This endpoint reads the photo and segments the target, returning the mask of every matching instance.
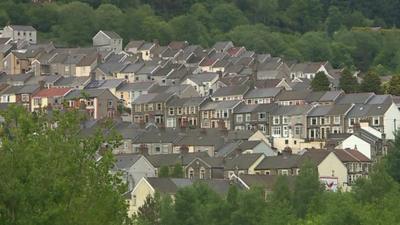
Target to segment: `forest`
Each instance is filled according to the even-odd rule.
[[[380,75],[392,75],[400,72],[400,32],[396,27],[400,22],[400,0],[386,0],[382,1],[370,0],[357,1],[341,0],[83,0],[79,1],[69,0],[54,0],[50,3],[34,3],[30,0],[2,0],[0,4],[0,25],[13,24],[31,24],[38,30],[42,40],[52,40],[61,46],[87,46],[91,44],[91,38],[100,29],[117,31],[124,39],[125,43],[132,39],[157,40],[162,44],[166,44],[173,40],[186,40],[193,44],[199,44],[205,47],[212,46],[216,41],[231,40],[237,45],[242,45],[250,50],[282,57],[287,60],[308,61],[330,60],[334,67],[346,67],[363,71],[373,70]]]

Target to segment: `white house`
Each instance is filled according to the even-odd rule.
[[[2,38],[10,38],[14,41],[23,40],[28,42],[32,44],[36,44],[37,42],[37,33],[36,29],[31,26],[13,25],[9,25],[4,27],[1,35]]]
[[[111,31],[104,31],[100,30],[92,39],[93,42],[93,46],[96,47],[101,50],[112,51],[119,53],[122,51],[122,47],[123,41],[122,37],[115,32]]]

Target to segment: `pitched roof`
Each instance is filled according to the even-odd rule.
[[[143,155],[131,153],[133,154],[120,154],[113,156],[115,157],[115,161],[114,165],[115,169],[121,170],[125,169],[126,170],[133,166],[134,163],[142,157],[142,156]]]
[[[255,88],[257,89],[253,89],[246,93],[245,98],[262,98],[273,97],[277,96],[282,89],[280,88]]]
[[[112,39],[122,39],[122,37],[120,35],[113,31],[108,31],[102,30],[102,32]]]
[[[253,153],[251,154],[240,154],[235,157],[231,159],[226,159],[225,166],[224,170],[236,170],[234,169],[242,170],[246,170],[250,168],[259,158],[263,156],[263,153]]]
[[[109,90],[107,89],[86,89],[84,90],[73,90],[66,95],[65,98],[66,99],[79,99],[87,97],[91,98],[95,98],[99,96],[105,92],[108,91],[109,93]]]
[[[36,31],[36,29],[31,26],[23,25],[9,25],[9,28],[10,26],[13,30],[26,31]]]
[[[343,149],[345,150],[340,149],[336,149],[333,151],[339,159],[343,162],[371,162],[371,160],[366,156],[360,152],[356,150],[348,149]]]
[[[341,96],[336,102],[336,104],[364,104],[368,102],[375,94],[373,93],[349,93],[351,94],[346,94]]]
[[[249,89],[249,86],[247,85],[240,85],[236,86],[232,86],[222,87],[218,89],[213,93],[212,97],[220,97],[238,95],[245,95]]]
[[[55,97],[64,96],[72,90],[69,88],[49,88],[47,89],[43,89],[38,92],[33,96],[35,97]]]
[[[306,100],[306,98],[310,95],[311,91],[309,90],[300,90],[298,91],[284,91],[280,92],[278,96],[277,95],[277,100],[281,101],[296,100]]]
[[[301,157],[298,155],[280,155],[276,156],[268,156],[263,159],[257,166],[255,169],[257,170],[276,169],[283,169],[298,168],[298,161]]]

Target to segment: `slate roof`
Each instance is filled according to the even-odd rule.
[[[113,128],[113,130],[114,130],[121,135],[123,139],[134,139],[144,132],[146,131],[142,129],[139,129],[136,125],[130,122],[118,121]]]
[[[241,101],[242,100],[230,100],[230,101],[212,102],[205,103],[202,107],[201,105],[201,110],[209,110],[226,109],[231,109],[238,105]]]
[[[311,105],[292,105],[288,106],[282,106],[276,107],[274,111],[270,113],[273,115],[289,115],[287,116],[294,115],[306,115],[307,113],[312,107]]]
[[[169,102],[168,100],[167,106],[179,107],[190,106],[198,106],[207,98],[203,97],[196,97],[184,98],[180,98],[176,96],[174,96]]]
[[[216,73],[199,73],[201,74],[192,75],[186,78],[189,79],[198,85],[201,85],[206,82],[210,82],[215,79],[218,78],[219,75]]]
[[[36,31],[36,29],[31,26],[23,25],[9,25],[9,28],[10,26],[13,30],[22,31]]]
[[[307,98],[311,93],[311,91],[309,90],[300,90],[298,91],[287,91],[279,92],[281,93],[277,96],[277,100],[281,101],[298,100],[306,100]]]
[[[255,169],[258,170],[279,169],[284,169],[297,168],[299,167],[298,162],[301,156],[297,155],[279,155],[277,156],[268,156],[263,159],[256,167]]]
[[[95,98],[99,96],[105,92],[109,90],[105,89],[86,89],[84,90],[73,90],[66,95],[65,98],[66,99],[79,99],[83,98],[83,95],[85,95],[90,98]]]
[[[178,137],[175,129],[171,129],[167,128],[162,130],[156,129],[151,129],[147,130],[133,140],[134,143],[175,143],[182,137]]]
[[[358,104],[364,104],[368,102],[375,94],[373,93],[349,93],[351,94],[346,94],[341,96],[336,102],[336,104],[353,104],[351,103]]]
[[[304,152],[299,162],[299,167],[301,167],[301,166],[304,162],[309,160],[316,165],[319,165],[331,152],[326,150],[316,149],[309,149]]]
[[[108,75],[112,75],[111,74],[123,71],[123,69],[127,67],[127,65],[123,63],[117,62],[108,62],[98,65],[97,69],[98,69],[104,73]]]
[[[246,93],[247,94],[243,97],[246,98],[261,98],[274,97],[278,95],[282,89],[280,88],[259,88],[257,89],[253,89]]]
[[[241,154],[232,159],[226,159],[225,166],[224,170],[236,170],[234,169],[242,170],[246,170],[256,162],[259,158],[263,156],[263,153],[255,153],[251,154]]]
[[[122,39],[122,37],[120,35],[113,31],[106,31],[102,30],[102,32],[112,39]]]
[[[236,86],[232,86],[222,87],[218,89],[213,93],[212,97],[220,97],[238,95],[245,95],[249,89],[249,86],[245,85],[240,85]]]
[[[377,116],[385,115],[383,114],[388,110],[391,105],[392,104],[376,104],[372,105],[366,104],[356,104],[349,112],[347,116],[351,118],[358,117]]]
[[[119,154],[114,156],[115,158],[114,166],[115,168],[113,169],[122,170],[127,170],[133,166],[135,162],[141,158],[142,156],[143,155],[132,153],[130,154]]]
[[[207,153],[203,152],[198,152],[194,153],[190,153],[182,154],[178,153],[170,154],[163,154],[149,155],[145,156],[148,160],[154,167],[159,168],[163,166],[173,166],[177,164],[181,164],[181,165],[185,166],[196,158],[204,158],[209,157]]]
[[[155,83],[152,81],[146,81],[144,82],[126,83],[124,83],[116,90],[121,91],[145,91],[150,89]]]

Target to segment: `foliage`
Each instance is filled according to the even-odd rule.
[[[126,188],[118,177],[108,172],[113,165],[113,159],[110,151],[105,151],[100,161],[94,160],[97,151],[107,142],[111,149],[120,143],[112,137],[103,137],[100,132],[90,137],[83,139],[79,134],[79,124],[81,116],[75,112],[66,112],[62,114],[56,111],[49,115],[27,113],[22,107],[12,106],[2,114],[5,120],[2,126],[1,138],[2,142],[0,153],[0,180],[0,220],[2,224],[126,224],[127,220],[125,200],[122,196]]]
[[[317,72],[313,80],[311,82],[311,87],[313,91],[328,91],[330,88],[330,83],[328,78],[325,74],[324,72]]]
[[[393,75],[388,84],[387,92],[392,95],[400,96],[400,77],[399,75],[395,75],[394,77]]]
[[[161,166],[158,173],[158,177],[169,177],[169,172],[170,174],[169,170],[169,167],[167,166]]]
[[[359,85],[356,77],[352,75],[350,71],[348,69],[344,69],[343,73],[342,71],[342,76],[340,77],[339,82],[340,89],[341,89],[346,93],[353,93],[358,91],[359,87]]]
[[[364,72],[375,67],[389,75],[400,71],[400,47],[399,30],[394,27],[400,23],[400,17],[397,12],[400,4],[396,1],[379,2],[370,0],[355,2],[316,0],[232,0],[201,0],[151,0],[147,1],[135,0],[124,1],[120,0],[59,0],[55,3],[47,4],[34,4],[25,0],[2,0],[0,4],[0,25],[13,24],[29,24],[38,29],[40,38],[54,41],[58,44],[69,46],[90,46],[93,35],[100,29],[117,31],[126,42],[132,39],[157,40],[162,44],[167,44],[173,40],[186,40],[193,44],[199,44],[206,47],[213,45],[216,41],[233,40],[236,45],[243,45],[250,50],[269,53],[275,56],[282,56],[287,59],[303,61],[307,60],[318,61],[329,60],[335,68],[350,67],[359,69]],[[371,26],[382,26],[381,30],[371,30]]]
[[[362,81],[360,86],[360,90],[363,92],[373,92],[377,94],[383,93],[382,92],[381,79],[377,73],[373,71],[369,71],[365,76]]]

